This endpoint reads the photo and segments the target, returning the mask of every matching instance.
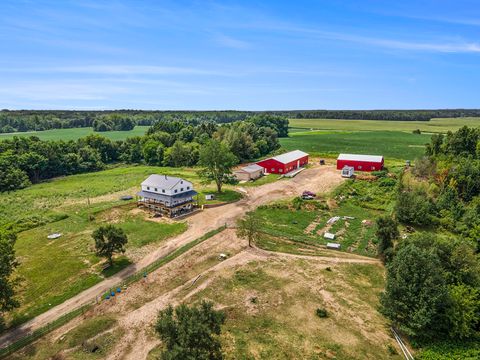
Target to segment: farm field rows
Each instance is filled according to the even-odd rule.
[[[423,155],[425,144],[430,141],[431,133],[443,133],[456,130],[465,125],[472,127],[480,127],[480,118],[456,118],[454,119],[433,119],[429,121],[390,121],[319,119],[290,119],[290,136],[286,138],[281,138],[280,143],[286,150],[293,150],[299,148],[312,154],[334,156],[340,153],[362,153],[383,155],[387,158],[406,160],[413,160]],[[423,134],[413,134],[412,130],[420,129]]]
[[[14,136],[23,137],[36,136],[42,140],[75,140],[92,134],[96,134],[104,136],[112,140],[123,140],[128,137],[141,136],[145,134],[149,127],[150,126],[136,126],[133,130],[127,131],[116,131],[94,132],[92,127],[84,128],[56,129],[35,132],[35,131],[8,133],[0,134],[0,140],[13,138]]]
[[[311,131],[307,132],[292,132],[288,138],[281,138],[280,142],[283,147],[288,150],[300,149],[314,155],[324,155],[335,156],[341,153],[357,153],[362,154],[383,155],[388,161],[388,158],[407,160],[411,160],[420,157],[424,154],[424,145],[430,141],[430,135],[422,134],[416,134],[393,131],[360,131],[354,132],[332,131]]]
[[[296,131],[301,129],[314,130],[330,130],[353,131],[400,131],[411,132],[418,129],[423,132],[434,133],[445,133],[448,131],[457,131],[461,126],[480,127],[480,118],[435,118],[429,121],[393,121],[371,120],[356,120],[324,119],[289,119],[290,127]]]

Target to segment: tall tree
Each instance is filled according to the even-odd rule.
[[[401,248],[387,267],[387,277],[385,291],[381,296],[382,312],[408,335],[428,337],[435,333],[441,332],[445,325],[439,316],[444,310],[448,298],[446,285],[438,255],[429,249],[420,247],[413,243],[409,243]]]
[[[214,181],[217,187],[217,191],[221,193],[223,184],[232,182],[234,180],[232,174],[231,169],[238,161],[235,155],[229,150],[228,146],[223,143],[216,140],[210,140],[200,148],[199,159],[199,165],[204,167],[198,174],[207,182]]]
[[[378,240],[377,250],[378,254],[382,259],[385,263],[386,258],[386,254],[393,248],[394,242],[399,236],[398,226],[395,220],[388,216],[382,216],[376,219],[376,236]]]
[[[125,246],[128,242],[128,238],[123,230],[112,225],[107,225],[100,227],[93,232],[92,236],[95,241],[96,254],[103,257],[107,258],[110,265],[114,264],[113,263],[113,257],[114,253],[125,253]]]
[[[241,238],[247,239],[249,247],[253,247],[252,246],[253,241],[258,240],[261,233],[262,222],[259,216],[254,212],[249,212],[242,219],[237,220],[237,236]]]
[[[160,311],[155,328],[164,344],[164,349],[161,355],[161,359],[168,360],[182,360],[186,359],[205,360],[218,360],[223,358],[221,350],[221,344],[218,338],[221,332],[221,326],[225,321],[225,313],[221,311],[217,311],[213,309],[213,303],[202,301],[199,306],[195,306],[189,307],[184,304],[178,306],[175,309],[171,306],[164,310]]]
[[[17,282],[12,278],[12,274],[17,264],[15,256],[14,246],[16,239],[16,235],[13,233],[0,230],[0,330],[3,326],[3,318],[2,314],[13,309],[19,305],[18,301],[14,297],[14,290]]]

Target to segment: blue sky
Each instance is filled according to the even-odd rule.
[[[349,109],[480,108],[480,4],[478,0],[417,0],[389,1],[381,0],[278,1],[172,1],[30,0],[1,0],[0,7],[0,108],[19,109],[223,109],[254,110],[283,109]]]

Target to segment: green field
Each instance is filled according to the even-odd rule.
[[[280,142],[283,148],[290,150],[300,149],[314,155],[330,155],[334,156],[340,153],[359,153],[377,155],[382,155],[387,158],[402,159],[414,159],[424,154],[424,145],[430,141],[430,135],[422,134],[416,134],[394,131],[359,131],[355,132],[329,131],[310,131],[306,132],[292,132],[288,138],[281,138]]]
[[[140,166],[116,167],[115,168],[99,172],[69,176],[55,179],[14,192],[0,194],[0,227],[9,227],[20,231],[15,248],[20,263],[16,273],[21,280],[18,291],[21,307],[12,312],[9,320],[15,324],[25,321],[45,311],[118,271],[132,262],[131,258],[142,252],[138,249],[148,244],[159,243],[186,230],[187,226],[185,222],[153,222],[136,212],[134,201],[120,201],[120,195],[134,195],[139,189],[139,185],[149,174],[158,173],[179,176],[192,181],[200,194],[213,193],[211,185],[201,185],[195,168],[175,168]],[[118,258],[113,269],[102,271],[103,260],[95,256],[91,234],[94,229],[105,223],[112,223],[124,229],[129,239],[126,256]],[[218,195],[216,201],[234,201],[239,199],[242,195],[226,187],[224,194]],[[63,233],[61,237],[55,240],[47,240],[47,235],[55,232]]]
[[[299,129],[354,131],[398,131],[411,132],[414,130],[419,129],[423,132],[436,133],[440,132],[444,133],[448,131],[454,131],[463,126],[476,127],[480,127],[480,118],[449,118],[445,119],[433,119],[429,121],[391,121],[369,120],[349,120],[327,119],[290,119],[290,127],[295,130]]]
[[[22,137],[36,136],[42,140],[74,140],[93,134],[98,134],[106,137],[112,140],[123,140],[128,137],[141,136],[145,134],[149,127],[147,126],[136,126],[132,131],[118,131],[98,132],[94,132],[92,127],[84,128],[58,129],[34,132],[36,131],[23,132],[0,134],[0,140],[5,139],[10,139],[15,136]]]
[[[454,119],[433,119],[429,121],[390,121],[356,120],[308,119],[290,119],[290,137],[280,139],[281,146],[288,150],[300,149],[315,155],[330,155],[334,156],[340,153],[359,153],[377,155],[383,155],[387,158],[407,160],[412,160],[424,155],[424,145],[429,142],[432,133],[443,133],[456,130],[462,126],[480,127],[480,118],[456,118]],[[420,129],[423,134],[413,134],[412,130]]]

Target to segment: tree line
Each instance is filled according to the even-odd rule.
[[[227,123],[244,120],[255,115],[275,115],[289,118],[306,119],[323,118],[334,119],[420,121],[428,121],[433,118],[480,117],[480,109],[442,109],[438,110],[302,110],[280,111],[166,111],[119,110],[91,111],[37,110],[0,110],[0,133],[24,132],[29,131],[40,131],[54,129],[88,127],[93,127],[98,131],[119,130],[110,124],[109,118],[116,117],[127,119],[135,125],[149,126],[161,121],[179,121],[197,125],[202,122],[209,121],[217,123]]]
[[[43,141],[36,137],[18,137],[0,142],[0,191],[11,191],[27,187],[31,184],[54,177],[101,170],[108,164],[119,162],[178,167],[195,165],[199,162],[201,149],[211,139],[221,142],[235,155],[235,162],[253,159],[263,156],[279,148],[278,136],[288,136],[288,119],[279,116],[265,115],[248,117],[245,121],[222,124],[211,122],[202,122],[196,125],[174,120],[161,120],[151,127],[145,136],[132,137],[121,141],[113,141],[95,134],[73,141]]]
[[[399,180],[394,218],[389,217],[377,219],[378,253],[387,265],[386,289],[381,299],[383,313],[402,331],[418,340],[448,339],[455,340],[479,339],[480,335],[480,164],[480,129],[464,127],[455,132],[450,132],[445,135],[433,135],[424,157],[415,161],[415,167],[404,172]],[[407,227],[413,226],[421,230],[400,240],[397,221]]]

